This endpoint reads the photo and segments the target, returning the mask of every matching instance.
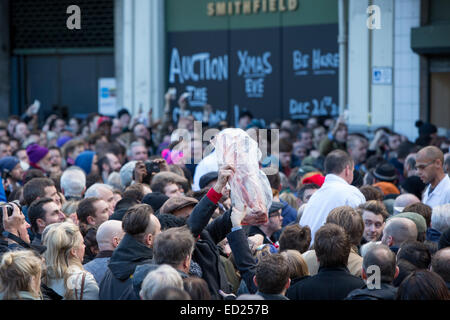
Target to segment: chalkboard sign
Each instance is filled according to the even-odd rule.
[[[281,61],[280,52],[281,40],[280,36],[281,28],[261,28],[263,29],[235,30],[230,32],[230,101],[232,106],[241,109],[245,108],[251,111],[255,117],[266,119],[280,118],[281,94]]]
[[[173,102],[172,109],[172,115],[175,123],[179,117],[178,97],[185,92],[189,94],[187,99],[188,105],[188,111],[193,115],[196,120],[202,121],[203,107],[207,103],[213,106],[217,117],[222,120],[227,119],[228,114],[229,96],[229,72],[228,31],[199,31],[197,32],[176,32],[168,33],[168,87],[175,87],[177,92],[177,100]]]
[[[236,113],[244,108],[250,110],[255,117],[264,119],[266,124],[275,119],[306,119],[312,116],[338,116],[338,79],[339,59],[337,39],[338,24],[321,25],[233,30],[210,31],[168,32],[168,87],[176,87],[178,96],[184,92],[188,92],[188,110],[198,120],[202,119],[203,106],[207,103],[214,107],[216,119],[225,119],[233,125]],[[173,107],[173,120],[178,120],[179,109],[175,100]]]
[[[283,86],[282,90],[283,100],[283,118],[306,119],[312,116],[338,116],[338,83],[339,57],[337,39],[338,30],[336,24],[324,25],[288,27],[283,29]]]

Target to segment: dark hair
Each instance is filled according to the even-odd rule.
[[[45,221],[45,216],[46,212],[43,206],[48,203],[53,201],[54,200],[48,197],[44,197],[36,200],[32,202],[28,210],[28,215],[30,222],[32,230],[34,233],[38,233],[37,219],[44,219]]]
[[[431,267],[432,265],[432,271],[433,271],[440,275],[446,282],[450,282],[450,249],[442,249],[438,251],[437,251],[433,257],[432,258]]]
[[[404,279],[414,271],[418,269],[418,268],[408,261],[403,259],[397,259],[397,265],[399,269],[399,273],[397,277],[393,280],[393,284],[396,288],[397,287],[401,284]]]
[[[279,152],[292,152],[293,148],[292,144],[289,140],[285,139],[279,139]]]
[[[258,262],[256,268],[256,273],[255,275],[258,289],[261,293],[272,294],[280,294],[283,290],[285,286],[289,279],[289,272],[290,272],[288,263],[285,257],[278,253],[262,256]]]
[[[434,272],[427,270],[417,270],[412,272],[409,276],[404,279],[398,289],[396,299],[399,300],[450,300],[450,295],[445,282],[439,275]]]
[[[122,227],[124,232],[132,236],[137,240],[142,242],[144,235],[150,233],[154,234],[155,230],[150,217],[153,213],[152,207],[146,204],[138,204],[133,206],[128,209],[123,217],[122,222]]]
[[[351,244],[345,230],[340,226],[333,223],[327,223],[316,232],[314,242],[314,248],[321,267],[338,267],[347,266],[348,259],[350,252]]]
[[[141,202],[145,195],[144,192],[144,185],[141,183],[135,183],[135,184],[128,186],[123,193],[123,198],[129,198],[137,200],[139,202]]]
[[[29,206],[35,199],[39,197],[40,198],[45,197],[45,188],[55,186],[54,182],[51,179],[47,178],[35,178],[25,183],[23,191],[24,204]]]
[[[80,201],[79,203],[76,211],[78,220],[83,223],[88,224],[87,218],[90,216],[95,218],[96,209],[94,205],[94,203],[101,200],[100,198],[94,197],[89,197]]]
[[[399,250],[397,254],[397,258],[405,260],[411,263],[420,269],[427,269],[431,263],[431,255],[428,249],[422,242],[416,241],[406,241],[401,245]]]
[[[281,180],[279,172],[274,173],[276,174],[267,175],[267,177],[269,181],[270,185],[272,189],[279,190],[281,184]]]
[[[403,209],[403,212],[414,212],[419,214],[424,217],[426,222],[427,228],[429,228],[431,223],[432,208],[424,203],[419,202],[409,205]]]
[[[363,269],[367,272],[368,267],[373,266],[378,266],[380,270],[380,278],[381,282],[387,283],[391,283],[394,279],[396,270],[396,256],[394,252],[384,245],[377,245],[368,251],[365,255],[363,259]]]
[[[382,201],[384,197],[384,195],[382,191],[378,188],[375,187],[371,185],[364,185],[360,187],[359,188],[360,192],[365,196],[366,201],[373,200]]]
[[[349,240],[351,244],[356,246],[360,244],[363,234],[365,226],[362,218],[360,214],[356,210],[349,206],[340,206],[330,211],[326,219],[326,223],[332,223],[336,224],[340,226],[344,229],[348,236]]]
[[[324,164],[325,172],[327,174],[333,173],[334,174],[339,174],[348,166],[352,167],[353,165],[353,161],[349,154],[347,152],[338,149],[331,152],[326,156]]]
[[[285,227],[281,233],[279,240],[279,252],[291,249],[299,251],[301,254],[307,251],[310,245],[311,241],[311,231],[308,225],[303,227],[297,224],[289,225]]]
[[[102,178],[99,174],[92,172],[90,172],[86,177],[86,190],[90,188],[89,187],[95,184],[96,183],[103,183],[103,179]]]
[[[187,256],[192,254],[195,244],[194,238],[190,230],[185,226],[182,227],[170,228],[158,234],[153,245],[153,259],[156,264],[167,264],[175,268],[179,266]]]
[[[99,251],[98,244],[96,237],[97,231],[97,227],[91,226],[89,226],[85,232],[83,233],[85,233],[83,237],[85,246],[86,246],[83,264],[85,264],[89,262],[94,259],[98,252]]]
[[[183,279],[183,285],[184,289],[190,296],[192,300],[211,300],[211,294],[210,294],[207,282],[203,279],[196,276],[193,276]]]
[[[305,191],[312,189],[320,189],[320,186],[314,183],[309,183],[301,186],[299,190],[297,192],[298,197],[303,203],[303,197],[305,193]]]

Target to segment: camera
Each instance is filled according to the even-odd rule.
[[[17,206],[21,210],[22,208],[19,201],[18,200],[14,200],[14,201],[1,205],[1,207],[5,207],[7,211],[9,217],[10,216],[12,215],[14,211],[14,207],[13,204]]]
[[[142,182],[150,185],[152,176],[153,176],[153,171],[155,174],[160,172],[160,167],[159,163],[152,161],[146,161],[145,163],[147,175],[144,177]]]

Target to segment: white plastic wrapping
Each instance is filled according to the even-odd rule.
[[[228,128],[223,130],[214,138],[212,142],[215,148],[219,167],[223,165],[232,165],[235,169],[235,174],[229,179],[231,201],[233,206],[240,210],[244,210],[244,204],[247,205],[247,215],[243,222],[252,225],[262,224],[268,220],[268,211],[272,203],[272,192],[270,184],[267,177],[259,167],[259,161],[262,155],[257,143],[246,132],[241,129],[235,128]]]

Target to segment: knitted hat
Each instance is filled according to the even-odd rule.
[[[133,161],[135,160],[128,162],[124,165],[122,167],[120,170],[120,178],[123,188],[125,188],[129,186],[133,180],[133,174],[137,161]]]
[[[303,185],[311,183],[314,183],[320,186],[322,186],[325,180],[325,178],[323,175],[319,174],[315,174],[311,176],[306,178],[302,180]]]
[[[75,165],[78,166],[83,169],[83,170],[86,174],[87,175],[91,172],[92,164],[95,153],[94,151],[89,151],[89,150],[83,152],[79,154],[75,160]]]
[[[426,232],[427,228],[426,222],[425,218],[421,215],[417,213],[413,212],[404,212],[397,214],[394,216],[395,218],[400,217],[407,218],[413,221],[416,225],[419,234],[420,233]]]
[[[160,209],[163,205],[169,198],[169,197],[164,194],[160,192],[153,192],[144,196],[144,197],[141,202],[151,206],[155,212]]]
[[[384,163],[379,165],[378,165],[374,171],[373,170],[373,175],[374,175],[376,179],[383,181],[392,182],[397,179],[397,175],[395,169],[395,168],[392,164],[388,163]]]
[[[16,165],[20,163],[20,160],[16,157],[11,156],[7,156],[0,159],[0,172],[11,172],[16,166]]]
[[[397,187],[393,184],[389,182],[380,182],[373,184],[374,187],[378,187],[383,193],[385,196],[391,194],[400,194],[400,192]]]
[[[69,136],[64,136],[60,137],[57,141],[57,146],[60,148],[67,142],[71,140],[73,138]]]
[[[30,144],[26,149],[27,154],[30,161],[32,163],[36,164],[46,156],[49,151],[46,147],[43,147],[37,144]]]
[[[106,116],[102,116],[98,118],[97,123],[97,127],[100,127],[102,124],[107,123],[111,124],[112,123],[110,118]]]

